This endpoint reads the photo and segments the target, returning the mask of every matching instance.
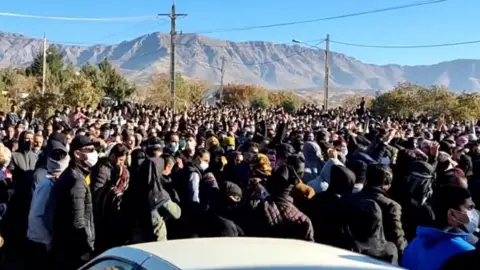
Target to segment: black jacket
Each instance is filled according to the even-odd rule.
[[[390,242],[394,243],[398,250],[400,257],[403,253],[403,252],[407,245],[407,242],[405,238],[405,234],[402,227],[401,216],[402,218],[402,210],[401,205],[389,198],[385,192],[379,188],[375,187],[369,187],[367,186],[360,192],[353,195],[356,200],[372,200],[378,204],[382,212],[383,224],[384,231],[386,240]]]
[[[95,235],[93,216],[92,197],[89,187],[86,182],[86,178],[88,173],[72,162],[56,182],[53,191],[53,195],[55,206],[53,245],[54,252],[58,252],[68,257],[78,258],[87,253],[93,251]]]

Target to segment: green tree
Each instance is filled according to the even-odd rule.
[[[104,73],[96,66],[89,64],[91,63],[85,63],[81,68],[80,73],[87,78],[92,82],[92,86],[98,89],[103,89],[103,87],[105,83]]]
[[[386,92],[376,98],[372,103],[372,109],[376,112],[382,115],[389,115],[410,116],[414,115],[420,112],[420,104],[421,100],[418,100],[418,90],[423,89],[423,87],[409,83],[400,83],[391,91]]]
[[[297,100],[291,99],[287,99],[283,101],[281,105],[283,108],[287,113],[293,113],[297,111],[297,110],[301,105]]]
[[[188,80],[179,73],[175,77],[176,86],[175,97],[176,110],[180,110],[185,108],[185,106],[189,106],[193,103],[202,101],[205,93],[211,85],[205,81],[197,80]],[[171,97],[170,88],[170,80],[168,75],[160,75],[153,78],[152,85],[148,92],[146,93],[149,97],[145,102],[158,105],[159,106],[170,106]]]
[[[252,100],[250,104],[251,107],[257,109],[267,109],[270,105],[268,95],[265,94],[257,97]]]
[[[102,97],[102,93],[100,89],[95,89],[89,79],[83,76],[79,75],[70,78],[65,84],[63,91],[63,104],[71,106],[82,106],[93,105],[98,104]]]
[[[135,86],[130,84],[122,75],[118,73],[110,62],[105,57],[104,61],[99,64],[99,68],[103,75],[105,80],[103,86],[103,90],[105,95],[113,99],[118,100],[123,100],[128,97],[132,95],[135,91]]]
[[[46,119],[53,114],[55,109],[58,109],[59,104],[59,100],[61,101],[62,97],[60,94],[53,92],[46,92],[43,96],[40,90],[32,93],[26,97],[23,103],[23,107],[26,108],[35,109],[39,117]]]

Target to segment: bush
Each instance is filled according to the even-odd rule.
[[[208,82],[200,80],[186,80],[181,74],[177,74],[175,80],[175,101],[176,110],[180,110],[193,104],[202,101],[204,96],[210,85]],[[166,107],[171,105],[170,81],[169,76],[165,75],[160,75],[153,78],[152,85],[148,91],[145,91],[149,98],[145,100],[145,103]]]
[[[265,88],[258,86],[254,85],[238,84],[229,84],[224,86],[223,93],[223,101],[228,104],[235,105],[241,105],[245,106],[250,105],[253,100],[264,95],[266,95],[267,91]]]
[[[253,99],[251,102],[250,106],[253,108],[258,109],[267,109],[270,105],[269,101],[268,96],[264,95]]]
[[[438,117],[444,115],[457,120],[465,120],[478,119],[480,116],[480,95],[476,93],[462,93],[458,94],[450,91],[446,88],[441,86],[437,86],[425,87],[408,83],[403,83],[398,85],[391,91],[382,94],[372,101],[372,110],[381,115],[385,116],[389,115],[404,116],[416,116],[421,114],[434,117]]]
[[[301,105],[298,101],[291,99],[287,99],[283,101],[281,105],[286,112],[291,114],[292,113],[296,112],[297,110]]]

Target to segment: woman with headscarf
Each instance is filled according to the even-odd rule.
[[[236,222],[238,218],[238,211],[241,205],[242,197],[242,191],[239,186],[231,182],[226,181],[221,184],[214,200],[211,200],[207,210],[202,215],[199,220],[200,221],[197,228],[199,233],[197,234],[201,237],[237,237],[245,235],[242,229]]]
[[[355,252],[372,257],[385,262],[396,265],[398,262],[398,252],[396,247],[393,243],[386,241],[383,230],[382,219],[382,212],[378,204],[371,200],[360,200],[351,210],[350,215],[348,215],[348,222],[350,234],[352,238],[350,249]]]
[[[303,179],[305,183],[307,183],[312,180],[316,178],[320,173],[323,166],[323,157],[322,152],[320,146],[316,142],[312,141],[307,141],[303,148],[303,152],[305,159],[305,174]]]
[[[260,201],[250,217],[255,229],[252,236],[264,237],[295,239],[313,241],[313,228],[310,219],[295,206],[294,206],[292,197],[290,195],[293,189],[299,182],[299,178],[298,174],[293,167],[288,163],[283,165],[275,171],[273,175],[266,180],[265,187],[268,193],[265,199]]]
[[[414,161],[408,170],[409,174],[404,181],[401,190],[401,198],[404,198],[398,201],[402,207],[402,223],[405,234],[405,238],[409,241],[415,237],[417,225],[429,225],[433,220],[433,213],[429,204],[429,200],[433,192],[434,174],[435,170],[429,163],[422,161]]]
[[[179,219],[181,215],[181,210],[179,206],[172,201],[168,193],[164,189],[161,182],[161,178],[164,165],[163,159],[155,157],[149,157],[141,164],[140,173],[140,177],[136,178],[135,181],[131,181],[126,195],[128,199],[130,212],[137,224],[134,242],[162,241],[167,240],[167,230],[165,221],[168,219]]]
[[[331,167],[330,184],[328,188],[325,192],[318,194],[311,200],[308,214],[311,217],[315,232],[315,240],[316,242],[343,248],[347,245],[348,233],[346,230],[346,226],[345,215],[347,214],[348,210],[345,200],[345,197],[352,193],[355,182],[355,174],[350,170],[343,166],[335,165]]]

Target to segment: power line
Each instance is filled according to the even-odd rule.
[[[22,18],[33,19],[50,20],[73,21],[81,21],[104,22],[110,22],[133,21],[141,21],[154,20],[158,19],[157,16],[146,15],[146,16],[122,17],[99,18],[89,17],[75,17],[53,16],[47,16],[37,15],[25,14],[5,12],[0,12],[0,17],[11,17]]]
[[[404,9],[421,6],[435,4],[448,1],[449,0],[432,0],[428,1],[423,1],[402,5],[378,9],[347,14],[334,16],[315,19],[296,21],[280,23],[263,25],[242,27],[225,29],[202,30],[200,31],[192,31],[193,33],[202,34],[206,34],[226,32],[243,31],[248,30],[268,28],[309,23],[324,21],[346,18],[371,14],[389,11]]]
[[[445,47],[464,45],[480,43],[480,40],[465,41],[450,43],[435,44],[413,45],[374,45],[358,44],[346,42],[338,41],[334,41],[332,40],[329,42],[342,45],[358,47],[373,48],[397,49],[407,49],[424,48]]]
[[[290,58],[295,56],[300,55],[307,51],[311,50],[313,50],[309,48],[305,48],[295,53],[278,59],[269,61],[257,63],[248,63],[250,64],[235,62],[231,62],[234,64],[249,66],[264,65],[282,61],[282,60]],[[325,42],[325,39],[323,39],[323,40],[311,46],[315,47]]]

